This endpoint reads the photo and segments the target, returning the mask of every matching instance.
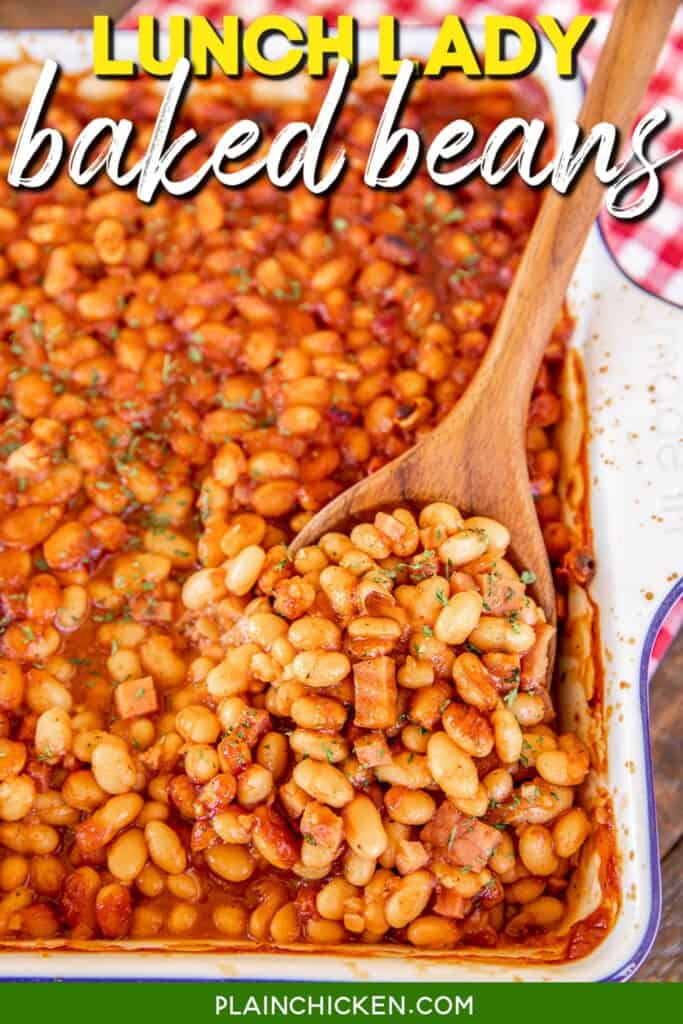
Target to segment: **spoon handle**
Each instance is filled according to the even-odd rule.
[[[520,433],[524,428],[528,404],[539,366],[588,232],[598,213],[605,189],[590,167],[584,170],[571,194],[564,196],[549,188],[539,212],[483,362],[462,401],[490,419],[492,403],[509,427]],[[677,9],[679,0],[620,0],[595,73],[588,88],[579,121],[585,133],[602,120],[616,125],[623,137],[627,137]]]

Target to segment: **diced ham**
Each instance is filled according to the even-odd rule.
[[[437,894],[436,900],[434,906],[434,912],[443,916],[456,919],[464,919],[471,909],[472,904],[471,900],[465,898],[457,893],[452,889],[441,889]]]
[[[357,662],[353,667],[355,694],[355,724],[360,727],[370,729],[388,729],[395,725],[398,713],[398,698],[395,674],[395,664],[392,658],[384,655]]]
[[[252,761],[250,748],[244,740],[239,738],[234,733],[233,729],[223,737],[218,747],[219,762],[222,770],[236,776],[240,774]]]
[[[421,840],[439,851],[440,856],[451,863],[478,871],[483,869],[502,839],[500,832],[477,819],[463,814],[455,808],[451,802],[446,800],[439,807],[434,817],[422,830],[420,836]]]
[[[61,891],[60,908],[63,919],[72,932],[74,937],[84,939],[92,938],[95,930],[95,901],[97,893],[101,886],[101,880],[98,873],[92,868],[88,866],[82,866],[68,874],[64,880]]]
[[[555,633],[555,628],[543,622],[535,627],[536,639],[531,649],[523,655],[521,662],[521,689],[527,691],[547,687],[547,675],[549,648]]]
[[[259,709],[246,706],[238,722],[232,729],[232,733],[236,738],[245,742],[250,748],[256,745],[259,739],[270,729],[271,721],[269,713],[264,709]]]
[[[382,512],[378,512],[375,517],[374,524],[378,531],[394,543],[400,543],[405,537],[407,530],[406,526],[393,516]]]
[[[499,616],[506,616],[519,611],[522,606],[525,594],[524,584],[520,581],[504,576],[497,572],[477,574],[476,578],[482,596],[484,609],[487,613]]]
[[[174,618],[174,606],[172,601],[159,600],[146,594],[144,595],[134,595],[129,599],[128,610],[133,619],[142,622],[171,623]]]
[[[358,737],[354,743],[354,752],[359,763],[366,767],[373,767],[390,764],[392,760],[391,753],[384,734],[380,732],[368,733]]]
[[[282,870],[290,870],[298,859],[298,846],[294,835],[285,818],[276,810],[272,807],[262,804],[254,810],[253,833],[253,841],[257,850],[270,864]]]
[[[300,821],[300,827],[302,839],[301,858],[302,862],[309,866],[328,864],[334,860],[337,854],[343,838],[343,820],[327,807],[315,801],[311,801],[307,804]]]
[[[116,686],[114,693],[115,704],[119,715],[122,719],[126,719],[150,714],[158,711],[158,702],[154,682],[152,676],[146,676],[140,678],[123,681]]]
[[[466,936],[468,943],[476,946],[488,948],[495,948],[498,943],[498,934],[494,928],[489,924],[489,915],[487,911],[477,907],[468,917],[463,924],[463,936]]]
[[[193,813],[198,817],[219,813],[227,808],[235,797],[237,786],[233,773],[222,772],[216,775],[201,787]]]
[[[401,875],[405,875],[421,869],[427,865],[430,859],[429,851],[425,847],[422,842],[402,839],[397,844],[395,861],[397,869]]]
[[[520,656],[516,654],[510,654],[499,652],[487,652],[482,657],[482,661],[493,680],[496,687],[500,693],[505,693],[519,685],[520,673]]]

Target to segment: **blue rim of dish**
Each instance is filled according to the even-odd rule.
[[[599,983],[628,981],[644,961],[655,942],[661,919],[662,885],[650,734],[649,693],[649,663],[658,633],[671,610],[683,596],[683,578],[676,583],[665,597],[655,613],[646,634],[641,653],[639,676],[640,705],[643,740],[647,812],[649,823],[649,853],[651,876],[651,898],[649,918],[641,942],[629,960],[606,977],[595,979]],[[221,979],[184,977],[168,978],[117,977],[104,978],[74,977],[59,979],[63,983],[88,982],[95,984],[105,982],[169,983],[192,982],[198,984],[216,983]],[[599,216],[595,222],[602,245],[619,272],[636,288],[663,303],[677,309],[683,309],[678,303],[655,294],[634,279],[620,264],[608,243]],[[2,35],[33,34],[63,34],[70,30],[54,29],[31,29],[27,30],[2,30]],[[0,977],[0,983],[18,982],[51,983],[58,979],[40,977]],[[233,979],[233,983],[245,983],[286,981],[302,984],[304,979],[286,979],[270,978],[250,979]],[[414,25],[410,30],[419,32],[432,31],[434,26]],[[585,77],[579,71],[578,80],[582,93],[586,90]],[[74,30],[85,35],[88,29]],[[123,32],[135,31],[123,28]],[[331,979],[317,979],[317,982]]]

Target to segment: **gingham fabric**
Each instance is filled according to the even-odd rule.
[[[163,18],[171,14],[202,14],[219,23],[226,13],[235,13],[249,21],[268,13],[278,12],[297,18],[310,14],[322,14],[332,21],[339,12],[355,16],[360,24],[372,25],[380,14],[392,13],[406,23],[437,24],[448,14],[456,13],[475,24],[489,13],[510,14],[530,20],[538,13],[552,13],[563,24],[577,14],[595,15],[596,24],[579,57],[580,70],[585,77],[590,77],[609,26],[609,17],[618,0],[554,0],[553,5],[515,0],[498,0],[493,4],[472,0],[349,0],[345,3],[338,0],[225,0],[218,2],[214,0],[140,0],[121,20],[122,27],[135,28],[138,14],[152,14]],[[655,211],[639,222],[618,221],[606,215],[600,218],[606,240],[617,262],[628,276],[648,291],[683,308],[683,158],[668,165],[663,174],[665,185],[664,197]],[[672,115],[669,125],[651,148],[656,158],[683,149],[683,8],[682,4],[643,104],[643,110],[662,105]],[[659,633],[652,652],[650,670],[654,670],[683,622],[683,599],[670,612]]]

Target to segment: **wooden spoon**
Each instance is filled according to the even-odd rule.
[[[341,530],[379,508],[404,503],[417,506],[436,500],[452,502],[466,513],[491,517],[504,523],[511,532],[510,555],[518,569],[529,569],[536,575],[535,594],[549,621],[555,622],[555,598],[552,574],[530,491],[525,452],[527,412],[534,381],[582,247],[601,204],[603,188],[589,166],[570,195],[563,196],[550,189],[543,202],[485,356],[465,394],[443,421],[413,448],[338,496],[313,517],[291,544],[292,551],[313,543],[326,532]],[[678,5],[678,0],[620,0],[579,120],[585,132],[602,120],[613,123],[625,134],[630,129]]]

